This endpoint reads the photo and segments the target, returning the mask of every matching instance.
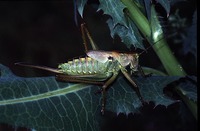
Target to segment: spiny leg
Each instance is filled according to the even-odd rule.
[[[143,105],[145,104],[145,102],[141,94],[138,86],[137,85],[132,79],[126,70],[127,69],[121,69],[121,70],[124,75],[132,85],[133,85],[137,95],[138,95],[139,98]]]
[[[81,31],[83,43],[85,50],[85,52],[88,52],[87,44],[86,37],[84,31],[84,25],[86,24],[81,24]]]
[[[116,73],[114,73],[111,78],[107,81],[105,83],[102,87],[102,107],[101,111],[102,115],[104,115],[106,100],[106,90],[109,85],[115,80],[118,74],[118,72]]]
[[[85,23],[81,24],[81,30],[83,42],[85,48],[85,52],[88,52],[87,43],[85,34],[86,32],[87,38],[88,38],[90,43],[92,47],[92,50],[98,50],[98,48],[94,41],[93,40],[91,36],[91,35],[88,30],[85,26]]]

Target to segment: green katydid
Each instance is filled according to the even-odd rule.
[[[45,70],[56,73],[56,80],[60,81],[71,82],[76,82],[92,84],[98,84],[102,85],[102,106],[101,113],[104,114],[106,101],[106,91],[110,85],[117,77],[120,71],[122,72],[122,73],[133,86],[135,91],[143,105],[145,102],[142,96],[136,83],[130,76],[126,68],[129,65],[132,73],[139,71],[144,76],[145,76],[138,62],[139,62],[139,55],[141,54],[135,53],[122,53],[111,51],[106,51],[98,50],[98,48],[94,42],[89,32],[85,26],[85,24],[81,24],[81,29],[83,42],[87,56],[72,60],[62,64],[59,64],[57,69],[51,68],[49,67],[32,65],[21,63],[15,63],[18,65],[26,66],[40,69]],[[93,50],[88,51],[86,42],[86,38],[85,34],[86,34],[88,38],[93,49]]]

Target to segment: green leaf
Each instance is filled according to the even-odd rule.
[[[180,86],[181,92],[182,90],[183,95],[188,96],[186,97],[195,102],[197,102],[197,85],[196,87],[197,81],[196,76],[192,76],[187,79],[186,77],[185,80],[181,82],[179,86]]]
[[[182,2],[187,0],[157,0],[158,4],[159,2],[165,10],[167,14],[167,16],[169,16],[171,7],[169,6],[172,6],[179,2]]]
[[[77,9],[79,13],[81,16],[82,18],[83,16],[83,12],[85,5],[87,2],[87,0],[76,0]]]
[[[101,108],[101,94],[95,96],[95,92],[98,90],[98,86],[87,85],[83,84],[78,84],[64,83],[55,81],[54,77],[40,77],[26,78],[15,76],[7,67],[0,65],[1,74],[0,79],[0,123],[6,123],[12,125],[27,127],[33,129],[40,131],[51,130],[66,130],[75,131],[79,130],[92,131],[96,131],[100,130],[100,124],[102,116],[100,112]],[[126,113],[124,114],[139,112],[139,108],[141,107],[141,103],[138,98],[132,87],[124,77],[119,77],[113,84],[107,92],[107,97],[106,110],[111,111],[117,113]],[[140,88],[141,93],[146,101],[154,101],[156,106],[159,104],[167,106],[172,103],[177,102],[167,97],[163,93],[163,88],[168,84],[180,78],[181,77],[165,77],[153,76],[148,78],[139,77],[134,79]]]
[[[112,17],[114,24],[113,24],[114,26],[119,23],[120,24],[126,26],[127,26],[126,21],[123,10],[124,10],[125,6],[120,2],[122,1],[116,0],[99,0],[100,4],[99,5],[99,9],[97,10],[103,10],[104,12],[104,14],[110,15]]]
[[[168,0],[157,0],[157,2],[161,4],[165,10],[167,14],[168,17],[170,10],[170,1]]]
[[[114,38],[114,35],[118,35],[121,39],[121,40],[129,49],[132,45],[136,48],[144,49],[144,47],[142,43],[142,36],[140,35],[138,30],[134,24],[134,23],[129,20],[128,26],[127,28],[124,26],[117,24],[119,25],[114,26],[113,20],[112,19],[108,19],[107,22],[108,25],[111,33],[111,37]]]
[[[151,16],[151,1],[149,0],[144,0],[144,3],[147,16],[148,20],[150,20]]]

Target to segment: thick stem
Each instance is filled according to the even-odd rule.
[[[169,75],[176,76],[185,76],[186,74],[184,70],[177,60],[176,59],[170,49],[165,39],[163,39],[161,40],[155,44],[154,44],[153,48],[157,55],[161,61],[165,69]]]
[[[157,55],[160,59],[164,67],[169,75],[172,75],[185,76],[186,74],[182,67],[176,59],[168,46],[165,39],[163,37],[163,39],[159,41],[155,44],[154,44],[153,48]],[[128,9],[130,18],[132,19],[138,28],[146,38],[149,42],[150,43],[152,43],[151,34],[151,30],[150,25],[147,19],[139,9],[135,3],[130,0],[121,0],[126,7]]]
[[[168,75],[181,76],[185,76],[186,74],[182,67],[179,63],[174,56],[167,43],[165,39],[163,39],[159,41],[152,47],[161,61],[168,74]],[[121,1],[126,7],[128,11],[128,13],[131,19],[146,38],[149,42],[150,43],[152,43],[151,34],[151,29],[150,24],[147,19],[140,10],[135,3],[131,0],[121,0]],[[176,90],[179,94],[184,102],[186,103],[188,107],[191,111],[196,119],[197,119],[197,104],[194,103],[186,97],[185,96],[181,91],[180,93],[180,88],[178,87],[175,88],[178,90]],[[161,36],[164,36],[162,33]]]
[[[178,87],[176,87],[175,90],[183,100],[192,113],[196,120],[198,119],[197,114],[197,103],[193,101],[188,99],[189,98],[185,96],[182,90]]]

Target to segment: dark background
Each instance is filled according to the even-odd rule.
[[[84,56],[85,54],[80,31],[80,24],[85,21],[95,41],[102,50],[118,50],[123,48],[127,50],[125,46],[121,47],[124,44],[116,44],[111,38],[109,34],[109,30],[105,22],[105,19],[100,17],[101,12],[96,13],[95,9],[90,6],[87,6],[84,11],[84,20],[81,19],[79,15],[77,15],[78,19],[78,27],[75,23],[74,16],[74,6],[72,0],[64,0],[60,1],[3,1],[0,2],[0,63],[7,66],[12,69],[15,74],[24,76],[25,75],[29,76],[42,75],[49,75],[48,72],[35,70],[26,68],[22,68],[14,65],[15,62],[25,62],[38,65],[44,65],[56,68],[59,63],[68,62],[66,61],[75,57]]]
[[[80,24],[85,22],[94,40],[100,48],[102,50],[111,50],[141,52],[133,48],[130,50],[126,48],[124,44],[121,43],[119,38],[111,39],[110,32],[106,23],[108,16],[104,15],[102,11],[96,12],[96,9],[91,5],[98,2],[97,0],[89,0],[88,4],[85,8],[83,16],[84,16],[84,21],[77,13],[78,25],[75,24],[74,13],[74,6],[72,0],[66,0],[34,1],[28,0],[26,1],[0,1],[0,63],[10,68],[16,74],[22,76],[54,75],[48,72],[21,67],[14,65],[15,62],[24,62],[37,65],[44,65],[56,68],[58,64],[77,57],[84,56],[85,54],[80,31]],[[184,55],[180,53],[179,54],[181,46],[178,46],[169,41],[169,46],[171,47],[174,54],[183,67],[189,75],[196,75],[196,65],[194,56],[190,54]],[[162,70],[163,69],[158,58],[150,48],[148,52],[143,54],[140,58],[140,65]],[[189,23],[191,23],[193,10],[189,11],[194,5],[190,3],[183,4],[183,11],[181,12],[184,17],[188,17]],[[164,29],[169,28],[165,20],[163,25]],[[166,38],[174,32],[166,32]],[[166,12],[161,7],[161,12]],[[170,13],[174,12],[173,7]],[[188,12],[183,12],[185,9]]]
[[[54,74],[44,71],[22,67],[14,65],[15,62],[24,62],[39,65],[44,65],[56,68],[58,64],[77,57],[85,55],[84,48],[82,41],[80,30],[80,23],[85,22],[95,41],[101,50],[109,50],[130,51],[121,43],[119,38],[112,39],[110,36],[108,27],[106,23],[107,16],[102,16],[102,11],[98,12],[92,7],[91,3],[96,2],[96,0],[90,0],[84,11],[84,20],[82,20],[78,14],[78,27],[75,23],[74,16],[74,6],[72,0],[31,1],[31,0],[25,1],[0,1],[0,63],[10,68],[18,76],[30,77],[55,75]],[[186,116],[189,120],[182,121],[182,119],[178,117],[177,113],[180,107],[176,104],[171,106],[167,109],[162,107],[157,107],[156,109],[152,109],[152,104],[143,109],[144,115],[136,115],[128,117],[121,115],[118,117],[108,117],[108,122],[104,129],[110,130],[114,128],[116,130],[123,130],[125,126],[128,129],[136,128],[138,131],[143,125],[143,129],[149,130],[180,129],[182,127],[175,128],[175,126],[182,126],[185,121],[185,130],[197,130],[196,122],[190,113],[190,111],[186,109],[189,114],[186,113]],[[183,67],[189,75],[197,75],[195,57],[190,54],[185,56],[177,53],[179,46],[173,45],[170,41],[170,46]],[[142,55],[140,59],[140,63],[142,66],[146,66],[158,69],[162,69],[159,59],[150,48],[147,53]],[[191,19],[192,15],[187,12],[186,15]],[[0,129],[5,129],[1,124]]]

